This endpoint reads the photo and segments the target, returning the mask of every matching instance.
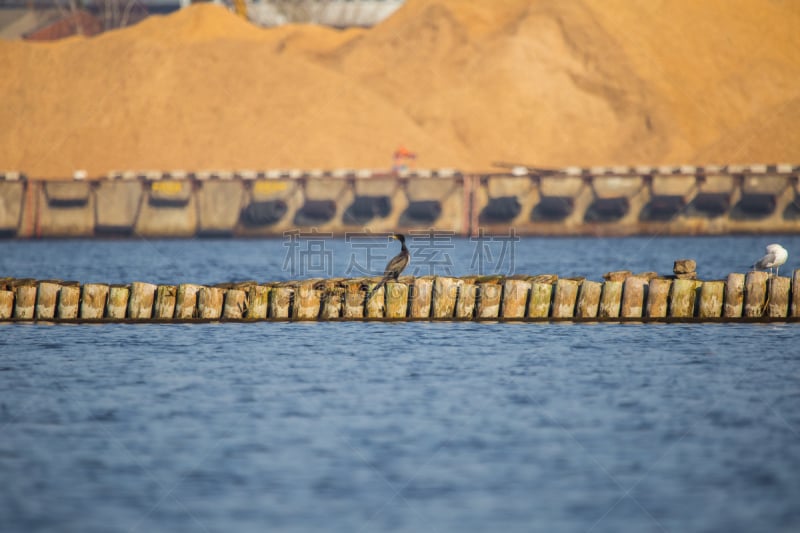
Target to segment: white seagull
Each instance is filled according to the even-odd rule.
[[[776,270],[776,275],[778,274],[780,266],[786,263],[788,256],[788,251],[779,244],[770,244],[766,247],[765,254],[754,266],[755,269],[769,269],[771,274],[774,267]]]

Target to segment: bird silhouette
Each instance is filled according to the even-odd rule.
[[[370,293],[367,298],[368,299],[377,291],[384,286],[386,282],[391,280],[396,281],[401,273],[406,267],[410,260],[410,253],[405,244],[405,239],[404,235],[395,232],[391,237],[401,242],[401,249],[399,253],[389,261],[385,269],[383,277],[380,281]]]

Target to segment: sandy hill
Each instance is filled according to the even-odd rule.
[[[337,31],[303,24],[260,30],[218,6],[203,4],[90,39],[73,38],[53,43],[0,42],[0,80],[0,168],[20,169],[34,176],[68,175],[77,167],[99,175],[112,169],[157,168],[388,167],[392,151],[401,143],[420,153],[419,166],[451,166],[480,171],[501,160],[543,165],[706,163],[738,160],[799,161],[797,87],[800,80],[800,11],[793,2],[749,0],[680,0],[637,2],[626,0],[409,0],[394,16],[370,30]]]

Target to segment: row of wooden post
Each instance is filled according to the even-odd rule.
[[[499,277],[434,277],[402,278],[373,292],[377,279],[336,279],[265,283],[247,282],[209,287],[192,284],[164,285],[136,282],[126,285],[9,279],[0,279],[0,320],[78,321],[197,320],[448,319],[452,320],[511,319],[574,319],[594,321],[628,319],[720,319],[755,318],[780,319],[800,317],[800,269],[794,271],[791,278],[772,276],[764,272],[732,273],[725,280],[707,281],[658,277],[653,273],[635,275],[629,272],[608,273],[603,282],[549,275]]]

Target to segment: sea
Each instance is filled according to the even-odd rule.
[[[191,324],[0,324],[0,531],[5,532],[485,532],[800,532],[800,324],[373,323],[257,323]],[[278,239],[106,240],[0,240],[0,277],[75,280],[86,282],[221,283],[379,274],[399,245],[383,236],[292,233]],[[457,237],[428,231],[409,238],[411,275],[552,274],[597,279],[612,269],[670,274],[675,259],[695,258],[700,279],[723,279],[731,272],[746,272],[772,241],[790,250],[781,276],[800,266],[800,235],[602,238]]]

